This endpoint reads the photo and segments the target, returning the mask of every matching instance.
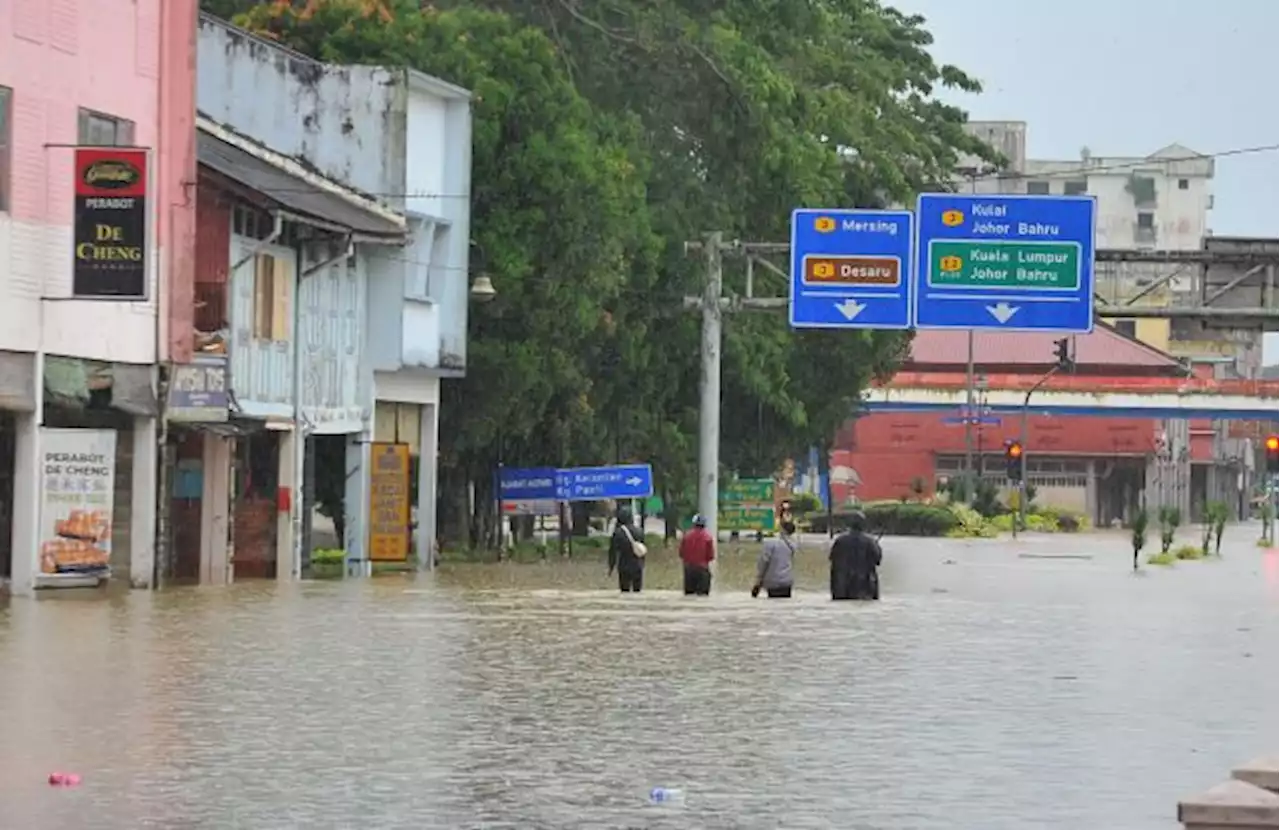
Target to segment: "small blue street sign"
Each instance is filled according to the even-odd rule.
[[[907,329],[911,325],[909,296],[913,258],[913,217],[910,211],[796,209],[792,215],[791,240],[791,284],[789,317],[792,328],[867,329]]]
[[[1093,309],[1096,200],[1091,196],[1060,196],[923,194],[918,198],[913,300],[915,327],[922,329],[966,329],[1012,331],[1092,332],[1094,326]]]
[[[501,468],[499,474],[500,498],[505,501],[555,500],[562,501],[590,501],[610,499],[626,499],[649,498],[653,493],[653,479],[651,467],[647,464],[576,468]]]
[[[500,498],[510,501],[552,500],[557,498],[557,475],[559,471],[554,468],[508,468],[504,467],[499,469]]]

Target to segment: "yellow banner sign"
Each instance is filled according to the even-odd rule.
[[[368,546],[370,560],[403,562],[408,559],[411,535],[410,518],[410,461],[409,446],[405,444],[374,442],[371,447],[370,482],[370,504]]]

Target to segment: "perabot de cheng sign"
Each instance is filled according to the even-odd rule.
[[[145,150],[105,148],[78,148],[75,153],[75,184],[73,258],[73,297],[131,300],[145,299],[147,291],[147,155]]]

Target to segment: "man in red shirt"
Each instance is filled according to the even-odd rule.
[[[709,595],[711,584],[710,563],[715,559],[715,541],[706,529],[706,519],[700,515],[694,515],[693,526],[684,536],[680,544],[679,553],[684,566],[684,595]]]

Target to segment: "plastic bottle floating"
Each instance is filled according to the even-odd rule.
[[[53,772],[48,775],[48,785],[53,786],[70,787],[79,785],[81,782],[81,777],[75,773]]]
[[[660,787],[654,787],[650,793],[650,802],[656,804],[666,804],[679,806],[684,804],[684,795],[683,791],[679,789]]]

